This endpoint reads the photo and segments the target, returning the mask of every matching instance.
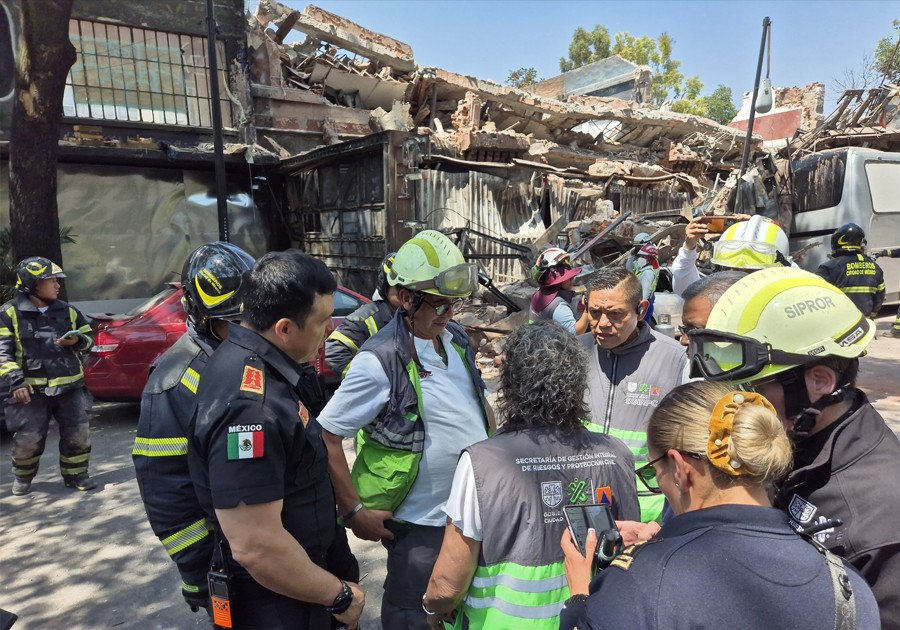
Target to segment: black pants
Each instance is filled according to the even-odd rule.
[[[64,478],[74,477],[83,472],[87,472],[91,449],[89,420],[87,414],[84,390],[80,387],[49,397],[41,391],[35,389],[28,404],[14,403],[11,395],[5,408],[9,428],[15,431],[12,453],[13,472],[16,478],[29,481],[37,474],[40,458],[44,450],[51,418],[57,421],[60,433],[59,448],[60,471]]]
[[[445,528],[415,525],[404,537],[395,536],[394,541],[382,541],[388,552],[387,576],[385,581],[381,612],[381,622],[384,630],[400,629],[405,630],[428,630],[427,617],[422,608],[422,599],[442,544]]]
[[[284,596],[267,589],[248,576],[235,579],[235,591],[233,617],[235,630],[325,630],[342,626],[323,606],[304,602]],[[342,580],[354,582],[359,582],[359,565],[349,546],[346,531],[343,527],[336,527],[333,541],[327,552],[324,568]],[[318,564],[322,565],[321,559],[313,559]]]

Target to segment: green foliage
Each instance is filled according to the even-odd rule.
[[[590,33],[579,26],[575,31],[569,47],[569,58],[560,58],[560,71],[566,72],[604,58],[610,56],[610,46],[611,42],[608,30],[603,25],[597,25]]]
[[[510,71],[506,81],[506,84],[516,88],[523,89],[536,83],[541,80],[537,76],[537,70],[532,67],[522,67],[515,70]]]
[[[874,54],[873,68],[881,75],[885,76],[888,83],[900,84],[900,51],[894,54],[898,39],[885,37],[881,39],[877,42]],[[892,22],[892,27],[897,33],[897,37],[900,38],[900,20],[894,19]],[[894,58],[892,62],[892,54]]]
[[[705,97],[706,113],[707,117],[720,123],[726,126],[737,114],[737,110],[733,104],[732,90],[727,86],[720,84],[709,96]]]
[[[681,62],[672,58],[674,42],[669,34],[663,33],[655,39],[647,35],[635,36],[626,32],[616,33],[611,43],[608,29],[598,24],[591,32],[579,27],[574,33],[569,48],[569,59],[560,59],[560,67],[563,73],[615,54],[636,64],[650,66],[652,73],[652,102],[657,107],[667,100],[673,101],[672,110],[704,115],[706,110],[703,99],[698,95],[704,85],[697,76],[686,78],[680,69]]]
[[[12,299],[15,294],[16,274],[16,268],[18,261],[12,260],[12,244],[11,231],[9,227],[2,227],[0,230],[0,304]],[[72,227],[65,227],[60,229],[59,237],[61,243],[75,244],[76,235],[72,235]]]

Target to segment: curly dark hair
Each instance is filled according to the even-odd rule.
[[[517,329],[508,337],[504,346],[504,360],[501,368],[499,395],[497,407],[501,420],[501,431],[510,431],[528,428],[555,427],[567,432],[574,432],[582,429],[584,421],[590,419],[590,411],[584,399],[587,382],[587,355],[575,336],[554,322],[542,320]]]

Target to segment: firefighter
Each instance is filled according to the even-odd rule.
[[[253,267],[254,259],[238,247],[224,242],[213,242],[200,247],[187,258],[182,271],[183,306],[187,316],[187,332],[155,362],[141,401],[141,411],[132,455],[140,491],[151,527],[178,568],[181,575],[181,589],[183,597],[194,612],[209,605],[207,576],[213,551],[213,539],[209,534],[210,526],[195,494],[188,469],[187,453],[190,418],[198,385],[208,358],[228,333],[228,322],[240,318],[244,275]]]
[[[85,401],[82,364],[78,354],[93,346],[92,330],[86,318],[75,308],[58,298],[60,287],[58,278],[65,278],[62,268],[44,257],[30,257],[20,262],[17,268],[16,296],[0,308],[0,377],[4,378],[11,392],[5,408],[8,425],[15,433],[12,454],[14,481],[12,491],[15,496],[29,494],[44,449],[51,418],[56,418],[60,432],[60,471],[66,486],[82,491],[92,490],[98,484],[87,474],[91,449],[90,428]]]
[[[361,306],[343,320],[340,326],[332,332],[325,343],[325,359],[333,371],[343,378],[353,358],[365,342],[393,319],[394,313],[400,305],[397,288],[388,285],[387,276],[391,270],[396,252],[392,252],[385,257],[379,268],[377,283],[377,293],[372,302]]]
[[[861,227],[853,223],[847,223],[836,230],[831,239],[832,254],[830,260],[820,265],[816,271],[818,275],[838,288],[850,298],[864,316],[874,318],[884,301],[885,291],[883,272],[873,259],[865,254],[865,234]]]

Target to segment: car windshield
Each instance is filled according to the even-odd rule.
[[[125,314],[128,316],[133,317],[141,315],[155,307],[162,302],[178,289],[169,286]]]

